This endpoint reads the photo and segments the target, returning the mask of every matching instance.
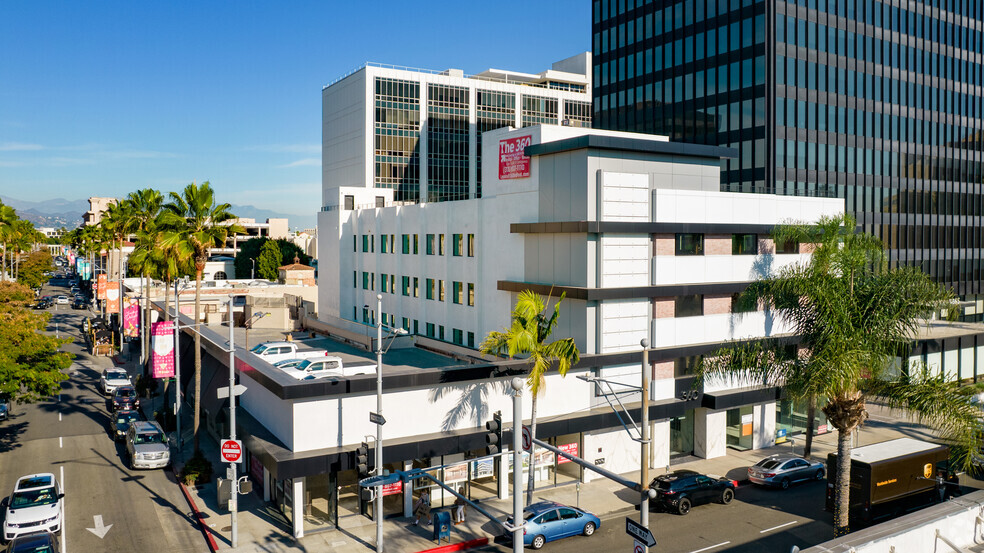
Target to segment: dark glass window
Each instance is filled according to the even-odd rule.
[[[800,246],[798,242],[792,240],[788,240],[783,242],[777,242],[775,246],[776,252],[778,254],[796,254],[800,253]]]
[[[679,377],[691,375],[695,373],[697,367],[702,360],[702,356],[688,356],[675,359],[674,362],[674,377]]]
[[[675,255],[681,256],[686,255],[703,255],[704,251],[704,235],[693,233],[677,233],[675,240]]]
[[[732,255],[756,255],[758,252],[758,238],[756,234],[732,234]]]
[[[747,300],[743,301],[741,299],[742,293],[736,293],[732,295],[731,302],[731,313],[743,313],[756,311],[756,306],[751,302]]]
[[[680,317],[703,316],[703,302],[704,296],[701,294],[695,294],[693,295],[688,295],[676,296],[675,301],[675,317]]]

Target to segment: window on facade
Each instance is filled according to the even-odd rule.
[[[402,254],[410,254],[410,234],[402,234]]]
[[[357,252],[358,251],[357,242],[357,236],[355,235],[353,235],[353,252]]]
[[[475,306],[475,287],[474,283],[467,283],[467,305],[471,306]]]
[[[756,234],[732,234],[732,255],[756,255],[758,252],[758,239]]]
[[[388,253],[388,249],[389,245],[388,237],[385,233],[379,236],[381,236],[381,253]]]
[[[409,333],[410,331],[410,319],[406,317],[403,317],[401,321],[401,328],[402,328]]]
[[[686,356],[674,360],[674,377],[681,377],[695,374],[696,369],[702,360],[702,356]]]
[[[755,300],[749,299],[742,300],[742,293],[736,293],[732,295],[731,302],[731,313],[744,313],[756,311]]]
[[[445,280],[438,280],[438,301],[445,302]]]
[[[435,292],[435,283],[434,279],[427,278],[425,286],[426,292],[426,299],[433,300],[435,296],[434,292]]]
[[[459,329],[452,329],[453,343],[459,345],[463,345],[463,331]]]
[[[443,256],[445,255],[445,234],[439,234],[438,237],[438,255]]]
[[[414,321],[413,319],[413,334],[419,334],[419,321],[415,319]]]
[[[362,251],[367,254],[370,250],[370,235],[364,235],[362,236],[363,240]]]
[[[435,325],[432,323],[426,323],[426,336],[429,337],[433,338],[435,335]]]
[[[468,332],[467,335],[467,346],[470,348],[475,348],[475,336],[474,332]]]
[[[410,277],[406,276],[402,276],[402,296],[410,296]]]
[[[695,233],[677,233],[675,240],[675,255],[681,256],[686,255],[703,255],[704,251],[704,235]]]
[[[363,280],[362,287],[365,291],[369,289],[370,281],[369,273],[367,272],[363,272],[362,274]]]
[[[445,328],[443,325],[439,325],[438,328],[438,339],[442,341],[446,340],[445,339]]]
[[[675,317],[684,317],[699,316],[703,315],[703,295],[699,294],[690,295],[676,296],[675,301]]]
[[[417,277],[413,277],[413,290],[412,294],[414,298],[419,297],[419,278]]]
[[[800,253],[800,244],[796,241],[790,240],[780,242],[776,242],[775,248],[777,254],[796,254]]]
[[[354,195],[345,195],[344,198],[344,210],[354,210]]]
[[[475,234],[467,234],[467,257],[475,257]]]
[[[463,288],[462,283],[457,281],[453,281],[452,286],[452,299],[453,303],[458,304],[463,304]]]
[[[463,246],[463,234],[452,234],[452,240],[453,256],[462,256]]]
[[[425,238],[426,244],[426,255],[434,255],[435,247],[435,234],[427,234]]]

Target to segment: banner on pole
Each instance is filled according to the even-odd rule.
[[[107,274],[99,274],[97,280],[97,296],[96,296],[98,300],[106,300]]]
[[[107,302],[107,312],[112,313],[119,313],[120,309],[120,281],[111,281],[106,284],[105,294]]]
[[[140,335],[140,327],[139,304],[137,299],[128,297],[125,301],[123,318],[124,332],[125,336],[132,337],[136,337]]]
[[[169,378],[175,375],[174,329],[173,325],[174,321],[162,321],[151,324],[152,342],[152,378]]]

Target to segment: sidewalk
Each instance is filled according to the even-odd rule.
[[[227,510],[217,506],[215,478],[208,485],[188,490],[219,550],[238,553],[319,552],[362,553],[374,551],[375,523],[364,517],[350,517],[341,521],[339,530],[308,535],[295,542],[289,531],[287,520],[273,505],[264,502],[257,493],[240,496],[238,514],[238,548],[231,548],[230,516]],[[605,478],[580,485],[580,491],[574,484],[534,491],[535,501],[546,500],[580,506],[603,518],[634,513],[638,495]],[[746,451],[729,450],[726,456],[713,459],[700,459],[672,465],[671,470],[687,468],[705,473],[726,476],[741,482],[745,480],[747,467],[768,455],[782,451],[802,452],[803,438],[797,435],[794,441],[765,449]],[[856,445],[864,445],[906,436],[921,439],[933,439],[922,425],[900,419],[881,407],[870,405],[871,418],[859,433]],[[384,525],[384,546],[389,551],[414,552],[438,547],[432,539],[432,526],[413,526],[411,518],[386,518]],[[482,538],[492,539],[499,533],[496,526],[471,509],[465,523],[452,527],[452,545]],[[836,450],[837,434],[832,432],[814,438],[813,456],[824,460],[828,453]],[[512,511],[512,500],[491,499],[480,502],[484,509],[503,519]],[[218,443],[204,432],[201,436],[201,448],[210,459],[218,459]],[[190,429],[184,452],[174,458],[176,472],[191,454]],[[215,462],[216,476],[224,475],[224,467]],[[650,470],[652,476],[667,472],[666,468]],[[639,476],[637,472],[623,475],[635,481]]]

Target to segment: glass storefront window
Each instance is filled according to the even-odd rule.
[[[789,436],[804,433],[807,426],[807,400],[801,400],[795,401],[787,400],[782,400],[777,404],[776,413],[776,430],[786,430],[786,435]],[[821,410],[818,407],[815,412],[814,434],[820,434],[825,433],[830,431],[830,427],[826,418]]]
[[[670,419],[670,457],[675,458],[692,455],[694,450],[694,409],[689,409],[683,416]]]
[[[727,419],[726,426],[726,442],[728,447],[739,450],[747,450],[752,448],[752,442],[754,431],[754,406],[744,406],[742,407],[728,410],[726,415]]]
[[[308,533],[337,528],[336,491],[334,473],[329,472],[305,477],[304,502],[304,515],[303,519],[304,531]]]

